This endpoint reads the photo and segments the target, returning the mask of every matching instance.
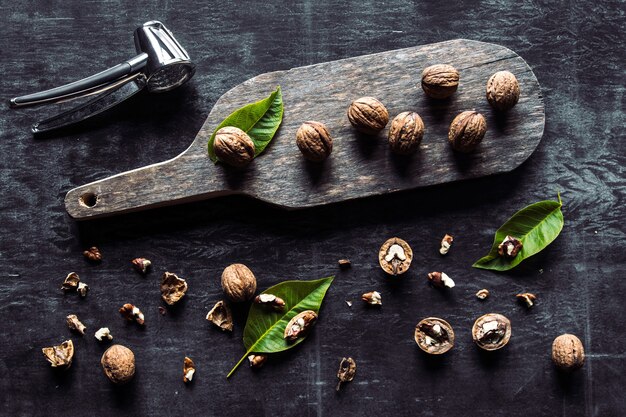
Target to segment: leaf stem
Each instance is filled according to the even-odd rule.
[[[231,370],[228,374],[226,378],[228,379],[236,370],[247,357],[251,352],[250,350],[248,351],[247,351],[237,363]]]

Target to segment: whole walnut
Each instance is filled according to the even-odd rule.
[[[424,134],[424,124],[420,116],[414,112],[402,112],[395,117],[391,123],[388,136],[388,140],[391,150],[395,153],[402,155],[406,155],[414,152],[418,149]]]
[[[448,136],[449,141],[454,150],[465,153],[473,151],[481,142],[486,132],[487,127],[485,119],[483,115],[475,111],[465,111],[455,117],[450,126]]]
[[[516,105],[519,99],[520,93],[519,84],[514,74],[508,71],[499,71],[492,75],[487,82],[486,93],[487,100],[493,108],[499,111],[508,111]]]
[[[250,269],[246,266],[242,264],[233,264],[224,269],[221,279],[221,285],[226,296],[233,302],[241,302],[250,300],[253,297],[256,290],[256,278]]]
[[[560,369],[566,371],[573,371],[583,366],[585,355],[583,345],[579,338],[571,334],[564,334],[557,337],[554,341],[552,347],[552,359],[555,365]]]
[[[444,64],[438,64],[427,67],[423,70],[421,84],[424,91],[429,97],[437,99],[444,99],[449,97],[457,91],[460,77],[458,72],[453,66]]]
[[[374,135],[384,129],[389,120],[389,115],[385,106],[378,100],[372,97],[362,97],[352,102],[348,109],[348,118],[353,127],[360,132],[370,135]]]
[[[214,152],[218,159],[232,166],[240,168],[248,165],[254,157],[255,153],[255,145],[249,136],[242,130],[236,127],[231,126],[227,126],[217,130],[214,140]]]
[[[133,352],[127,347],[120,345],[112,345],[103,353],[101,360],[101,364],[104,372],[110,381],[116,384],[124,384],[130,381],[133,377],[135,373],[135,358]]]
[[[328,130],[324,124],[314,121],[307,121],[300,126],[296,133],[296,143],[305,158],[314,162],[320,162],[326,159],[332,151],[333,141]]]

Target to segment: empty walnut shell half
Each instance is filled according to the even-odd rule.
[[[492,75],[487,82],[486,92],[486,96],[489,103],[496,110],[504,112],[509,110],[515,106],[519,100],[520,94],[519,84],[514,74],[508,71],[499,71]]]
[[[218,301],[215,305],[209,312],[205,319],[211,322],[224,331],[233,331],[233,323],[232,314],[230,309],[227,304],[222,301]]]
[[[135,357],[133,352],[128,348],[119,344],[117,345],[113,345],[106,350],[102,356],[101,361],[101,365],[105,374],[110,381],[116,384],[124,384],[130,381],[133,377],[135,373]]]
[[[162,298],[168,305],[173,305],[177,302],[186,294],[188,287],[186,280],[179,278],[175,273],[165,272],[162,277],[160,287]]]
[[[72,340],[66,340],[61,345],[55,346],[42,348],[42,351],[45,357],[53,368],[67,369],[71,366],[74,353],[74,348]]]
[[[429,97],[437,99],[444,99],[449,97],[456,92],[459,84],[459,73],[453,66],[444,64],[438,64],[427,67],[423,70],[421,84],[424,91]]]
[[[301,337],[305,336],[316,321],[318,316],[314,311],[310,310],[306,310],[298,314],[291,319],[285,328],[284,333],[284,337],[287,341],[292,342],[296,340]]]
[[[405,273],[408,269],[411,263],[413,256],[412,250],[406,241],[396,237],[394,237],[387,240],[382,246],[379,251],[379,263],[382,269],[387,273],[395,276]]]
[[[585,357],[583,344],[577,336],[570,334],[564,334],[559,336],[553,341],[552,350],[552,359],[554,363],[560,370],[567,371],[573,371],[583,366]]]
[[[495,313],[491,313],[479,317],[475,322],[472,329],[472,336],[475,343],[482,349],[489,351],[497,350],[505,346],[509,341],[511,334],[511,324],[508,318],[500,314]]]
[[[232,302],[243,302],[251,299],[256,291],[256,278],[251,270],[246,266],[242,264],[233,264],[224,269],[221,278],[221,283],[225,294]]]
[[[255,146],[251,138],[242,130],[236,127],[231,126],[227,126],[217,130],[214,140],[214,150],[215,154],[219,160],[231,166],[241,168],[247,166],[253,159],[255,155]]]
[[[393,119],[390,126],[388,137],[388,141],[392,152],[401,155],[407,155],[414,152],[418,149],[424,134],[424,124],[420,116],[415,112],[402,112]]]
[[[437,355],[442,354],[450,350],[454,345],[455,335],[451,325],[446,321],[442,319],[434,317],[429,317],[422,320],[417,324],[415,329],[414,338],[417,344],[424,352]]]
[[[372,97],[362,97],[352,102],[348,109],[348,118],[353,127],[360,132],[369,135],[375,135],[385,128],[389,120],[389,114],[385,106],[378,100]]]
[[[323,123],[312,121],[307,121],[300,126],[296,133],[296,144],[305,158],[313,162],[320,162],[326,159],[331,154],[333,146],[333,141],[329,131]]]
[[[484,137],[487,129],[486,121],[483,115],[475,111],[465,111],[456,116],[452,122],[449,129],[448,138],[450,144],[454,150],[465,153],[471,152],[480,144]]]

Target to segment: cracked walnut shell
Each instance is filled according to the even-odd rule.
[[[350,122],[355,129],[362,133],[370,135],[375,135],[385,128],[389,120],[389,115],[385,106],[378,100],[372,97],[362,97],[352,102],[348,109],[347,115]]]
[[[489,351],[497,350],[503,347],[509,342],[511,335],[511,324],[508,318],[500,314],[494,313],[489,313],[478,318],[475,322],[472,329],[472,336],[475,343],[482,349]]]
[[[163,300],[169,305],[173,305],[177,302],[186,294],[188,287],[187,282],[183,279],[178,277],[175,273],[165,272],[161,280],[160,288]]]
[[[454,347],[455,335],[451,325],[446,321],[442,319],[434,317],[429,317],[420,321],[416,326],[414,336],[416,342],[420,349],[427,353],[436,355],[445,353]]]
[[[460,79],[458,71],[453,66],[444,64],[438,64],[427,67],[423,70],[421,84],[424,91],[429,97],[437,99],[444,99],[449,97],[456,92]]]
[[[499,71],[492,75],[487,82],[486,95],[489,104],[495,109],[502,112],[507,111],[514,107],[518,102],[520,95],[520,91],[519,84],[514,74],[508,71]]]
[[[449,142],[454,150],[465,153],[473,151],[480,143],[483,139],[487,129],[486,121],[483,115],[475,111],[465,111],[455,117],[450,126],[448,136]]]
[[[307,121],[300,126],[296,133],[296,144],[305,158],[313,162],[320,162],[326,159],[331,154],[333,146],[333,140],[326,126],[322,123],[314,121]]]
[[[404,273],[409,269],[413,256],[412,250],[405,240],[395,237],[394,237],[387,240],[381,247],[379,251],[379,263],[382,269],[388,274],[396,276]]]
[[[394,153],[401,155],[407,155],[413,153],[418,149],[424,134],[424,124],[420,116],[415,112],[402,112],[393,119],[390,126],[388,137],[390,148]]]
[[[60,345],[56,346],[41,348],[44,355],[53,368],[67,369],[71,366],[74,353],[74,348],[72,340],[67,340]]]
[[[135,357],[132,351],[127,347],[117,344],[110,347],[103,353],[101,360],[101,365],[105,374],[110,381],[116,384],[124,384],[130,381],[133,377],[135,373]]]
[[[214,152],[218,159],[234,167],[241,168],[246,166],[251,162],[255,155],[255,146],[251,138],[242,130],[236,127],[231,126],[227,126],[217,130],[214,140]]]
[[[250,300],[253,297],[256,290],[256,278],[250,269],[246,266],[242,264],[233,264],[224,269],[221,278],[221,284],[225,294],[232,302],[242,302]]]

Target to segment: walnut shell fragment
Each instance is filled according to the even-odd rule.
[[[495,313],[491,313],[479,317],[475,322],[472,329],[472,336],[475,343],[482,349],[489,351],[497,350],[505,346],[509,341],[511,334],[511,324],[508,318],[500,314]]]
[[[336,391],[339,391],[341,387],[341,383],[350,382],[354,379],[356,372],[356,363],[354,359],[350,357],[346,358],[345,357],[341,360],[337,374],[339,381],[336,388]]]
[[[573,371],[583,366],[585,357],[584,348],[582,342],[577,336],[570,334],[564,334],[556,337],[552,345],[552,359],[554,363],[560,370],[567,371]]]
[[[393,237],[384,242],[379,251],[379,263],[382,269],[387,273],[395,276],[405,273],[408,269],[413,258],[413,254],[412,250],[406,241],[396,237]]]
[[[179,301],[185,294],[187,292],[188,286],[187,282],[183,279],[178,277],[175,273],[165,272],[162,277],[160,287],[162,298],[168,305],[173,305]]]
[[[231,126],[227,126],[217,130],[214,140],[214,152],[218,159],[223,162],[234,167],[241,168],[247,166],[253,159],[255,155],[255,145],[251,138],[242,130],[236,127]]]
[[[353,127],[360,132],[369,135],[375,135],[385,128],[389,120],[389,114],[385,106],[378,100],[372,97],[362,97],[352,102],[348,109],[347,115],[350,122]]]
[[[251,299],[256,291],[256,278],[250,269],[246,266],[242,264],[233,264],[224,269],[221,278],[221,283],[225,294],[232,302],[243,302]]]
[[[421,84],[422,88],[428,97],[439,99],[444,99],[449,97],[456,92],[458,87],[460,78],[459,73],[453,66],[444,64],[438,64],[427,67],[423,70]]]
[[[135,357],[133,352],[127,347],[120,345],[112,345],[103,353],[101,360],[101,365],[105,374],[110,381],[116,384],[124,384],[130,381],[133,377],[135,373]]]
[[[222,301],[218,301],[211,310],[207,313],[206,319],[224,331],[233,331],[233,325],[232,314],[230,309],[227,304]]]
[[[70,272],[66,277],[61,287],[62,291],[72,291],[77,290],[80,280],[79,275],[75,272]]]
[[[450,144],[455,151],[464,153],[468,153],[472,151],[480,144],[484,137],[487,129],[486,121],[483,115],[475,111],[464,111],[455,117],[450,126],[448,134],[448,139]]]
[[[192,359],[188,357],[184,357],[183,370],[183,380],[186,384],[192,381],[194,375],[196,370],[195,365]]]
[[[481,289],[475,294],[478,299],[483,300],[484,300],[489,297],[490,293],[488,289]]]
[[[284,337],[287,341],[292,342],[305,335],[306,335],[312,326],[316,321],[318,316],[314,311],[310,310],[306,310],[298,314],[291,319],[287,325],[284,332]]]
[[[326,159],[331,154],[333,146],[333,140],[327,127],[322,123],[314,121],[307,121],[300,126],[296,133],[296,144],[305,158],[313,162],[320,162]]]
[[[420,321],[416,326],[414,336],[416,342],[420,349],[427,353],[437,355],[442,354],[450,350],[454,346],[455,336],[452,326],[446,321],[442,319],[434,317],[429,317]]]
[[[80,321],[76,315],[72,314],[71,314],[66,317],[66,322],[67,324],[70,329],[75,331],[82,335],[84,335],[85,334],[86,326]]]
[[[495,109],[502,112],[508,111],[516,105],[519,100],[520,92],[519,84],[514,74],[508,71],[498,71],[489,78],[486,88],[486,97],[490,105]]]
[[[66,340],[61,345],[55,346],[42,348],[42,351],[45,357],[53,368],[67,369],[71,366],[74,353],[74,348],[72,340]]]
[[[395,117],[391,123],[388,135],[388,141],[392,152],[401,155],[408,155],[417,151],[424,135],[424,124],[418,113],[414,112],[402,112]]]

